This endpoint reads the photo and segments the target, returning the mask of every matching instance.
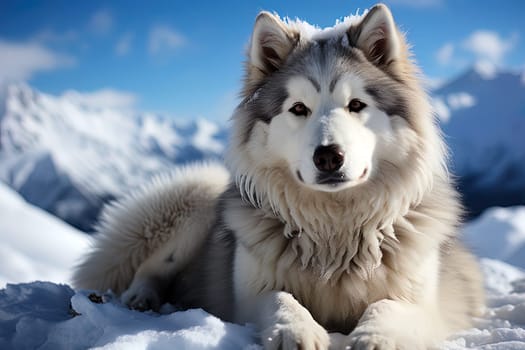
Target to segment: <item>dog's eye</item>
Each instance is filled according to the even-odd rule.
[[[358,113],[359,112],[367,106],[366,104],[358,99],[352,99],[348,105],[348,109],[350,112],[354,112]]]
[[[296,102],[288,111],[297,116],[308,116],[309,112],[310,112],[308,108],[303,103],[299,102]]]

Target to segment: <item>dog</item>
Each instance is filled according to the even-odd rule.
[[[76,288],[115,291],[130,308],[140,310],[156,309],[168,301],[185,308],[202,308],[227,321],[255,324],[265,349],[426,349],[437,344],[451,333],[469,326],[472,318],[482,312],[484,300],[481,275],[476,260],[460,243],[457,232],[463,210],[446,166],[447,152],[404,38],[386,5],[378,4],[360,16],[352,16],[327,29],[319,29],[299,20],[283,20],[273,13],[261,12],[256,19],[248,50],[241,101],[232,118],[232,131],[226,156],[227,168],[215,163],[201,163],[179,168],[103,209],[91,250],[73,273]]]

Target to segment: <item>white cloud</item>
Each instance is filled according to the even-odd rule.
[[[151,29],[149,37],[149,45],[148,49],[150,54],[155,55],[159,54],[163,52],[171,52],[174,50],[179,48],[185,44],[185,38],[180,34],[168,26],[158,25]]]
[[[110,12],[105,9],[103,9],[96,12],[91,18],[89,22],[89,28],[95,33],[100,35],[108,33],[111,29],[113,25],[113,18]]]
[[[4,41],[0,40],[0,81],[20,81],[27,80],[39,71],[48,71],[71,66],[75,64],[74,58],[66,55],[55,52],[37,43],[20,43]]]
[[[125,33],[117,42],[115,48],[115,53],[119,56],[124,56],[128,54],[131,49],[132,44],[134,36],[133,33]]]
[[[441,47],[437,52],[436,56],[438,63],[443,64],[441,65],[446,65],[450,63],[454,53],[454,45],[450,43],[447,43]]]
[[[447,100],[448,104],[452,110],[456,110],[461,109],[473,107],[475,104],[476,106],[476,101],[475,97],[471,95],[466,92],[459,92],[457,93],[450,94],[447,96]]]
[[[496,32],[485,30],[479,30],[472,33],[463,43],[463,47],[474,54],[478,60],[487,60],[493,63],[500,63],[506,54],[513,49],[516,44],[517,38],[516,34],[508,38],[503,38]]]
[[[108,88],[90,92],[79,92],[75,90],[69,90],[63,93],[61,97],[72,102],[90,107],[101,108],[113,108],[122,109],[133,108],[137,102],[137,97],[135,94]]]

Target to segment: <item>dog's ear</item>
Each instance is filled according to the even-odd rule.
[[[257,16],[251,40],[248,55],[250,68],[259,70],[262,76],[266,75],[278,69],[285,60],[297,42],[298,38],[298,34],[287,27],[277,16],[267,12],[262,12]]]
[[[400,58],[402,47],[403,47],[402,40],[398,32],[391,13],[387,6],[382,4],[378,4],[369,10],[359,24],[350,28],[347,33],[350,43],[362,50],[367,58],[373,63],[378,66],[386,66],[392,62]]]

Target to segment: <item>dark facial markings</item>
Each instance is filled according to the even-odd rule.
[[[269,124],[273,117],[281,113],[284,101],[288,98],[288,94],[285,88],[282,86],[276,88],[270,89],[263,85],[252,95],[246,98],[242,101],[241,106],[245,111],[242,118],[246,118],[243,136],[243,143],[248,142],[255,124],[259,121]]]
[[[398,83],[391,83],[381,87],[373,85],[367,86],[365,90],[367,93],[373,97],[379,109],[383,110],[387,115],[392,116],[396,115],[401,117],[407,119],[409,114],[409,109],[407,101],[401,94],[397,93],[396,89],[394,85]]]
[[[246,112],[245,141],[249,139],[252,129],[258,120],[269,124],[273,117],[283,112],[283,103],[289,96],[285,86],[290,77],[297,76],[302,76],[310,82],[317,92],[321,92],[321,85],[315,77],[322,76],[331,77],[329,88],[330,93],[333,93],[337,84],[344,75],[352,72],[365,80],[365,90],[374,100],[376,106],[390,116],[397,115],[408,120],[411,112],[409,104],[410,96],[403,93],[405,90],[403,84],[376,66],[368,60],[360,49],[353,46],[349,47],[341,44],[341,40],[329,40],[303,44],[296,46],[284,63],[279,69],[265,77],[260,83],[259,87],[253,96],[246,98],[243,104]],[[355,111],[363,109],[364,107],[351,99],[347,108]],[[302,107],[294,108],[295,103],[291,112],[297,115],[304,115]],[[306,107],[309,101],[292,101],[303,103]]]
[[[317,80],[316,80],[312,77],[311,76],[307,76],[307,78],[312,84],[318,93],[321,91],[321,86]]]
[[[329,87],[329,92],[332,94],[340,78],[340,75],[336,75],[331,81]]]

